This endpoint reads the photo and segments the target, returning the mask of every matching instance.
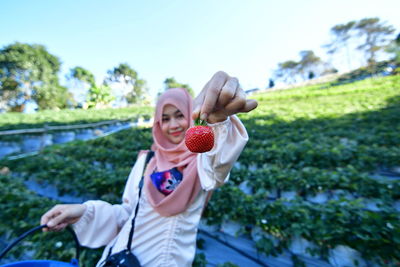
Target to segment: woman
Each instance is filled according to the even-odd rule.
[[[248,140],[248,135],[243,125],[235,115],[239,112],[248,112],[257,107],[257,101],[247,99],[237,80],[222,72],[217,72],[207,84],[193,103],[187,91],[181,88],[169,89],[158,99],[152,131],[154,141],[151,148],[155,155],[145,164],[147,152],[141,151],[129,176],[123,195],[122,204],[114,205],[101,201],[88,201],[83,204],[57,205],[42,216],[40,224],[48,224],[44,231],[59,231],[71,223],[81,244],[93,248],[107,246],[97,266],[102,266],[108,256],[129,248],[138,259],[142,266],[191,266],[195,253],[196,238],[198,223],[210,192],[227,181],[231,169]],[[193,125],[193,119],[199,117],[208,122],[215,135],[214,146],[211,151],[200,154],[190,152],[185,145],[184,139],[186,130]],[[143,191],[139,186],[142,175],[144,182]],[[138,203],[138,213],[134,214]],[[133,233],[133,238],[129,241]]]

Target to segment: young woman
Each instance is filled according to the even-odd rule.
[[[191,266],[195,254],[197,229],[200,218],[210,192],[227,181],[231,169],[244,147],[248,139],[247,131],[235,114],[239,112],[248,112],[257,107],[257,101],[247,99],[236,78],[232,78],[223,72],[217,72],[206,85],[194,102],[186,90],[181,88],[169,89],[158,99],[152,131],[154,141],[151,149],[155,153],[146,166],[145,162],[148,152],[142,151],[132,169],[125,187],[121,204],[113,205],[99,200],[86,202],[82,204],[57,205],[44,214],[41,219],[41,224],[48,224],[44,231],[59,231],[71,223],[82,245],[93,248],[107,246],[97,266],[102,266],[108,256],[124,250],[129,247],[142,266]],[[199,154],[190,152],[185,145],[184,139],[186,130],[193,125],[193,119],[200,117],[208,122],[215,135],[214,146],[211,151]],[[144,181],[143,190],[138,189],[142,176]],[[133,237],[129,242],[134,217]],[[138,203],[138,211],[135,217],[135,211]]]

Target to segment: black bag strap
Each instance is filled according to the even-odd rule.
[[[147,154],[146,157],[145,162],[142,173],[142,176],[138,186],[139,188],[139,195],[137,204],[135,210],[135,215],[132,220],[132,226],[130,231],[128,243],[127,248],[129,252],[131,248],[132,238],[134,230],[134,223],[138,210],[139,206],[139,202],[141,194],[141,188],[142,190],[143,182],[144,172],[148,163],[153,156],[155,152],[150,150]],[[105,261],[107,261],[107,258],[110,257],[113,247],[112,245],[109,250],[106,258]]]
[[[139,187],[138,198],[137,204],[135,210],[135,214],[133,218],[131,223],[131,227],[128,241],[127,248],[129,252],[131,250],[132,240],[134,232],[135,224],[135,220],[138,213],[139,208],[139,204],[142,190],[144,182],[144,173],[147,165],[153,156],[154,155],[154,151],[151,151],[151,150],[147,153],[145,163],[143,169],[142,176],[138,186]]]
[[[45,223],[44,225],[40,225],[33,228],[27,231],[21,235],[15,240],[6,247],[0,254],[0,260],[16,245],[28,236],[43,228],[48,226]],[[66,230],[71,233],[72,236],[75,242],[76,250],[75,259],[72,259],[71,263],[73,261],[79,262],[80,252],[80,247],[81,247],[77,237],[75,233],[72,229],[71,227],[67,227]],[[16,264],[12,264],[10,265],[14,265]]]

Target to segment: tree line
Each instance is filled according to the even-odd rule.
[[[81,108],[96,108],[109,107],[114,100],[127,105],[150,102],[147,84],[129,64],[123,63],[107,71],[107,75],[101,83],[97,84],[94,74],[80,65],[72,68],[66,76],[69,86],[60,85],[59,75],[61,64],[60,59],[48,52],[45,46],[37,44],[29,44],[16,42],[0,49],[0,110],[22,112],[29,101],[35,102],[39,110],[52,109]],[[185,87],[193,94],[192,88],[188,85],[177,82],[173,76],[164,80],[164,90],[175,87]]]
[[[340,58],[340,56],[345,55],[347,65],[350,70],[352,67],[352,61],[356,52],[361,53],[366,61],[361,64],[369,66],[377,63],[378,56],[383,53],[394,54],[393,62],[400,63],[400,34],[393,38],[396,29],[391,25],[389,25],[378,18],[365,18],[357,21],[355,20],[333,26],[330,30],[332,41],[322,46],[324,48],[331,59]],[[277,67],[274,71],[273,78],[270,80],[269,87],[274,86],[274,80],[281,81],[285,83],[294,83],[303,80],[310,79],[332,73],[339,72],[332,62],[325,62],[311,50],[300,51],[300,60],[289,60],[279,63]]]
[[[59,58],[49,53],[45,46],[37,44],[28,44],[16,42],[0,49],[0,111],[22,111],[28,101],[34,101],[38,106],[39,110],[49,109],[82,108],[98,108],[110,106],[113,102],[122,103],[126,105],[149,102],[147,82],[128,64],[124,62],[107,71],[107,77],[98,85],[94,76],[89,70],[78,65],[70,70],[66,77],[69,84],[68,88],[60,84],[59,77],[61,62]],[[383,53],[395,54],[393,61],[400,65],[400,33],[396,38],[392,38],[396,28],[387,24],[378,18],[365,18],[358,21],[351,21],[333,26],[330,31],[333,38],[331,42],[323,46],[333,59],[346,55],[349,68],[357,50],[364,55],[365,60],[364,64],[371,65],[375,64],[379,55]],[[291,83],[314,78],[338,71],[331,62],[325,62],[311,50],[305,50],[299,52],[300,60],[289,60],[279,63],[269,83],[269,87],[273,87],[276,81]],[[164,90],[176,87],[185,87],[193,96],[193,90],[189,85],[177,82],[174,77],[167,77],[164,82]]]

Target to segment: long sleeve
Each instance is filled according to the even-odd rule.
[[[233,115],[223,122],[208,125],[213,129],[215,137],[215,144],[212,150],[198,155],[197,159],[198,167],[198,172],[203,190],[207,191],[212,190],[224,184],[229,178],[229,173],[235,162],[239,157],[248,140],[248,135],[244,126],[237,116]]]
[[[78,222],[72,225],[80,243],[84,246],[95,248],[107,245],[109,243],[117,236],[122,227],[129,218],[137,202],[138,198],[137,189],[138,179],[140,179],[142,174],[142,170],[146,156],[141,154],[131,171],[125,187],[121,204],[112,205],[106,202],[98,200],[92,200],[84,203],[87,207],[85,212]]]

